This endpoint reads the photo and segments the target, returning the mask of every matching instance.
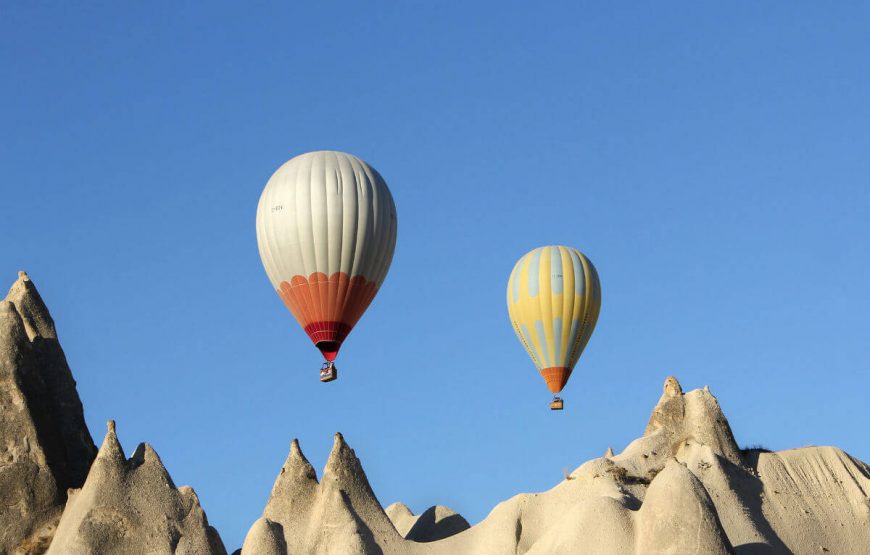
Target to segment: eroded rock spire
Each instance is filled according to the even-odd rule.
[[[82,486],[97,450],[85,424],[82,407],[71,372],[57,338],[54,322],[35,286],[25,272],[20,273],[0,305],[0,475],[0,498],[4,507],[0,512],[0,553],[12,553],[22,544],[39,546],[50,539],[67,497],[67,489]]]
[[[96,459],[82,488],[72,491],[48,551],[48,555],[75,553],[194,553],[206,555],[227,555],[216,529],[210,526],[194,491],[188,487],[176,488],[158,455],[149,444],[141,442],[130,459],[126,459],[117,436],[115,422],[110,419],[107,424],[107,432]]]

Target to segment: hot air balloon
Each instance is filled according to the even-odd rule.
[[[395,204],[385,181],[374,168],[353,155],[332,151],[320,151],[300,155],[283,164],[270,178],[262,192],[257,210],[256,225],[259,253],[272,286],[325,359],[321,372],[321,381],[332,381],[338,376],[334,361],[343,342],[374,298],[385,278],[393,256],[397,233],[397,220]]]
[[[590,338],[598,318],[601,303],[599,278],[593,264],[578,250],[563,246],[538,247],[520,258],[512,270],[507,287],[507,301],[509,316],[517,336],[543,377],[554,398],[550,405],[552,410],[561,410],[564,405],[558,394],[564,387]]]

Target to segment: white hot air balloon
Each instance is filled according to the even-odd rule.
[[[300,155],[285,163],[269,179],[259,201],[256,220],[257,238],[260,255],[270,281],[287,307],[324,356],[326,362],[321,370],[321,381],[330,381],[337,376],[333,362],[343,342],[375,296],[385,277],[393,257],[397,233],[396,208],[391,194],[384,180],[374,168],[353,155],[332,151],[319,151]]]

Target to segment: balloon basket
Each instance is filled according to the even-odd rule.
[[[552,410],[559,410],[559,411],[563,410],[564,406],[564,402],[561,398],[557,397],[554,397],[549,406],[551,411]]]
[[[324,364],[320,371],[320,381],[325,383],[333,381],[337,379],[337,369],[332,362],[329,362]]]

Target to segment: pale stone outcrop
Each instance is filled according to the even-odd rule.
[[[385,508],[385,512],[393,524],[400,535],[405,537],[416,521],[416,515],[414,515],[412,510],[403,503],[399,502],[395,502]]]
[[[692,442],[709,446],[715,453],[735,465],[741,465],[741,455],[727,420],[716,399],[708,389],[694,390],[684,395],[678,381],[672,376],[666,379],[663,388],[663,393],[653,410],[643,436],[632,442],[621,454],[611,458],[625,469],[629,475],[648,481],[664,468],[667,461],[676,455],[683,444]]]
[[[708,387],[684,393],[677,379],[668,378],[643,436],[617,455],[609,448],[605,456],[583,464],[548,492],[519,495],[497,505],[483,522],[436,540],[430,527],[423,527],[419,536],[412,533],[423,519],[399,502],[385,510],[396,529],[385,529],[382,512],[357,460],[338,435],[321,485],[295,443],[276,484],[263,519],[256,522],[246,540],[244,553],[276,553],[344,553],[432,555],[464,555],[633,554],[707,553],[712,554],[863,553],[870,540],[870,472],[864,464],[833,448],[806,448],[778,453],[739,450],[725,416]],[[431,523],[441,522],[453,511],[430,508]],[[278,538],[286,539],[286,548],[281,548]],[[280,523],[294,523],[295,531]]]
[[[194,491],[188,487],[176,488],[156,452],[147,443],[140,444],[131,458],[127,459],[116,435],[114,422],[110,421],[104,441],[81,490],[71,490],[69,500],[48,551],[48,555],[84,555],[98,553],[105,555],[137,553],[191,555],[227,555],[216,531],[210,526]]]
[[[754,463],[762,488],[760,495],[761,517],[786,547],[793,553],[870,553],[870,467],[835,447],[811,447],[774,452],[759,452]]]
[[[42,553],[51,540],[67,495],[67,488],[81,487],[97,450],[84,422],[83,411],[73,378],[58,340],[54,322],[33,283],[22,271],[4,300],[0,301],[0,504],[0,553]]]
[[[462,516],[451,509],[440,505],[432,506],[419,515],[414,515],[410,509],[402,503],[396,502],[387,507],[385,511],[387,515],[396,528],[400,535],[406,539],[417,542],[427,542],[436,541],[459,533],[469,528],[469,524]]]
[[[290,453],[277,478],[262,517],[248,533],[242,549],[242,554],[257,553],[261,550],[280,550],[283,542],[283,553],[362,553],[393,552],[403,541],[376,498],[359,460],[338,432],[321,479],[318,483],[315,471],[303,454],[296,439],[291,444]]]
[[[710,555],[726,555],[732,552],[732,547],[721,525],[714,505],[700,481],[684,466],[671,458],[662,470],[650,484],[643,503],[635,517],[637,545],[643,548],[637,552],[646,554],[671,553],[702,553]]]
[[[287,553],[287,546],[283,536],[283,526],[264,517],[260,517],[253,525],[246,536],[243,546],[240,551],[233,554],[240,553],[250,553],[258,555],[283,555]]]
[[[354,452],[337,433],[321,481],[294,440],[262,515],[252,526],[240,551],[247,555],[323,554],[472,555],[578,553],[622,554],[711,553],[715,554],[866,553],[870,538],[870,467],[834,447],[810,447],[773,453],[760,449],[739,450],[723,411],[708,387],[684,393],[677,379],[669,377],[642,436],[616,455],[609,447],[604,456],[584,463],[546,492],[518,495],[497,505],[483,521],[472,527],[452,510],[437,505],[417,515],[399,502],[383,511]],[[85,425],[76,390],[47,309],[27,276],[21,275],[0,308],[0,554],[37,555],[48,549],[50,554],[225,554],[225,549],[190,487],[176,488],[157,454],[148,444],[141,444],[128,460],[111,423],[98,455]]]

